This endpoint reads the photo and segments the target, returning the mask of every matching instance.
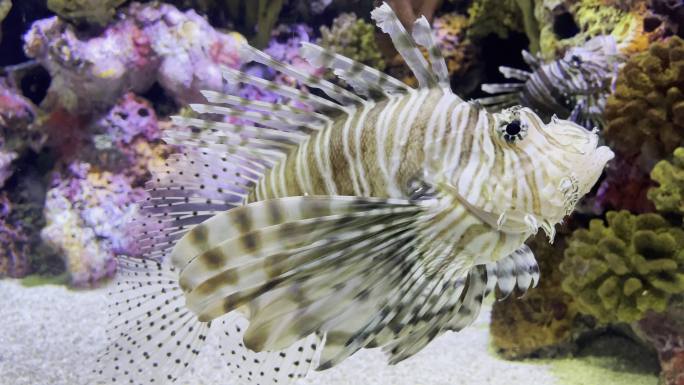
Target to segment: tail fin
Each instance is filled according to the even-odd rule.
[[[161,384],[173,381],[187,368],[198,354],[205,340],[210,323],[200,323],[194,314],[186,308],[184,296],[178,284],[178,273],[170,264],[147,259],[121,257],[117,259],[119,271],[116,286],[109,292],[110,302],[109,310],[111,322],[107,331],[109,344],[104,353],[98,358],[99,367],[95,370],[105,383],[146,384],[154,383]]]

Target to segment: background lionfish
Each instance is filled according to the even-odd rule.
[[[614,38],[610,35],[594,37],[581,46],[568,49],[560,59],[544,64],[536,57],[526,51],[522,51],[523,58],[533,72],[503,66],[498,69],[506,78],[519,80],[523,83],[483,84],[482,90],[495,96],[482,98],[478,101],[491,109],[502,109],[518,104],[532,108],[538,114],[547,119],[556,114],[579,124],[588,129],[601,126],[600,118],[604,110],[605,104],[617,75],[619,60],[618,49]]]
[[[371,12],[375,22],[391,39],[420,82],[417,89],[366,66],[308,43],[301,50],[313,65],[329,67],[357,93],[316,76],[300,72],[245,44],[245,55],[325,93],[328,98],[226,69],[225,79],[267,88],[307,108],[251,100],[209,91],[203,92],[209,103],[190,106],[205,118],[176,117],[177,128],[166,132],[168,142],[182,144],[186,151],[172,156],[149,184],[150,198],[141,206],[146,218],[135,229],[146,258],[121,258],[119,286],[113,294],[112,344],[101,358],[103,379],[118,383],[157,384],[176,379],[198,354],[210,326],[220,321],[221,347],[236,382],[283,385],[305,375],[310,368],[329,369],[362,348],[383,347],[393,364],[411,356],[444,331],[464,329],[477,315],[484,296],[497,284],[503,295],[537,284],[538,268],[531,252],[522,242],[541,227],[553,238],[554,227],[594,184],[612,153],[607,147],[597,147],[598,136],[573,123],[556,119],[545,125],[531,109],[515,107],[493,115],[475,103],[465,102],[450,91],[446,67],[425,18],[416,21],[410,36],[386,3]],[[430,63],[423,57],[418,45],[428,49]]]

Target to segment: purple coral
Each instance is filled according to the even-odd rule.
[[[37,114],[35,106],[27,99],[21,96],[21,92],[9,85],[5,79],[0,79],[0,188],[2,188],[5,182],[13,173],[13,169],[12,162],[22,154],[26,149],[31,148],[37,151],[41,147],[45,140],[45,136],[41,134],[33,124]]]
[[[28,274],[30,267],[28,258],[30,254],[29,252],[28,237],[23,228],[18,224],[13,222],[9,219],[12,209],[11,204],[6,194],[4,193],[0,195],[0,277],[7,276],[17,278]]]
[[[212,28],[206,20],[193,11],[182,12],[168,4],[147,4],[133,3],[122,12],[121,16],[99,36],[85,37],[76,32],[74,27],[55,17],[37,21],[24,37],[26,54],[38,60],[51,73],[52,79],[46,102],[48,107],[61,106],[72,112],[108,108],[128,89],[138,93],[145,92],[157,81],[179,105],[202,100],[199,90],[206,89],[229,91],[230,86],[225,83],[220,72],[220,66],[238,67],[240,63],[237,47],[243,40],[240,35],[219,32]]]
[[[126,226],[133,218],[137,209],[134,203],[143,199],[145,190],[131,187],[130,179],[119,174],[93,171],[88,163],[72,163],[64,173],[55,176],[52,186],[47,195],[45,210],[47,225],[41,232],[43,240],[62,254],[74,286],[90,286],[105,278],[112,276],[115,270],[115,255],[122,253],[129,253],[132,248],[125,233]]]

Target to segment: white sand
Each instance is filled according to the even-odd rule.
[[[95,383],[90,374],[93,359],[106,343],[105,330],[107,319],[105,312],[105,290],[85,291],[72,291],[60,286],[43,286],[25,289],[15,280],[0,280],[0,385],[91,385]],[[487,327],[490,309],[486,308],[474,325],[460,333],[450,333],[439,338],[417,355],[395,366],[387,366],[379,350],[362,351],[335,368],[322,372],[312,373],[303,383],[321,385],[377,385],[381,384],[394,385],[549,385],[557,383],[548,366],[544,365],[503,361],[491,355],[488,349]],[[210,343],[211,347],[203,351],[195,366],[180,383],[184,385],[231,385],[214,344]]]

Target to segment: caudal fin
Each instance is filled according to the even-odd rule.
[[[109,345],[99,358],[96,370],[104,384],[163,384],[175,381],[197,356],[204,342],[210,323],[200,323],[194,314],[186,308],[184,296],[178,284],[178,273],[171,264],[147,259],[120,257],[118,261],[118,279],[109,294],[110,323],[107,330]]]

